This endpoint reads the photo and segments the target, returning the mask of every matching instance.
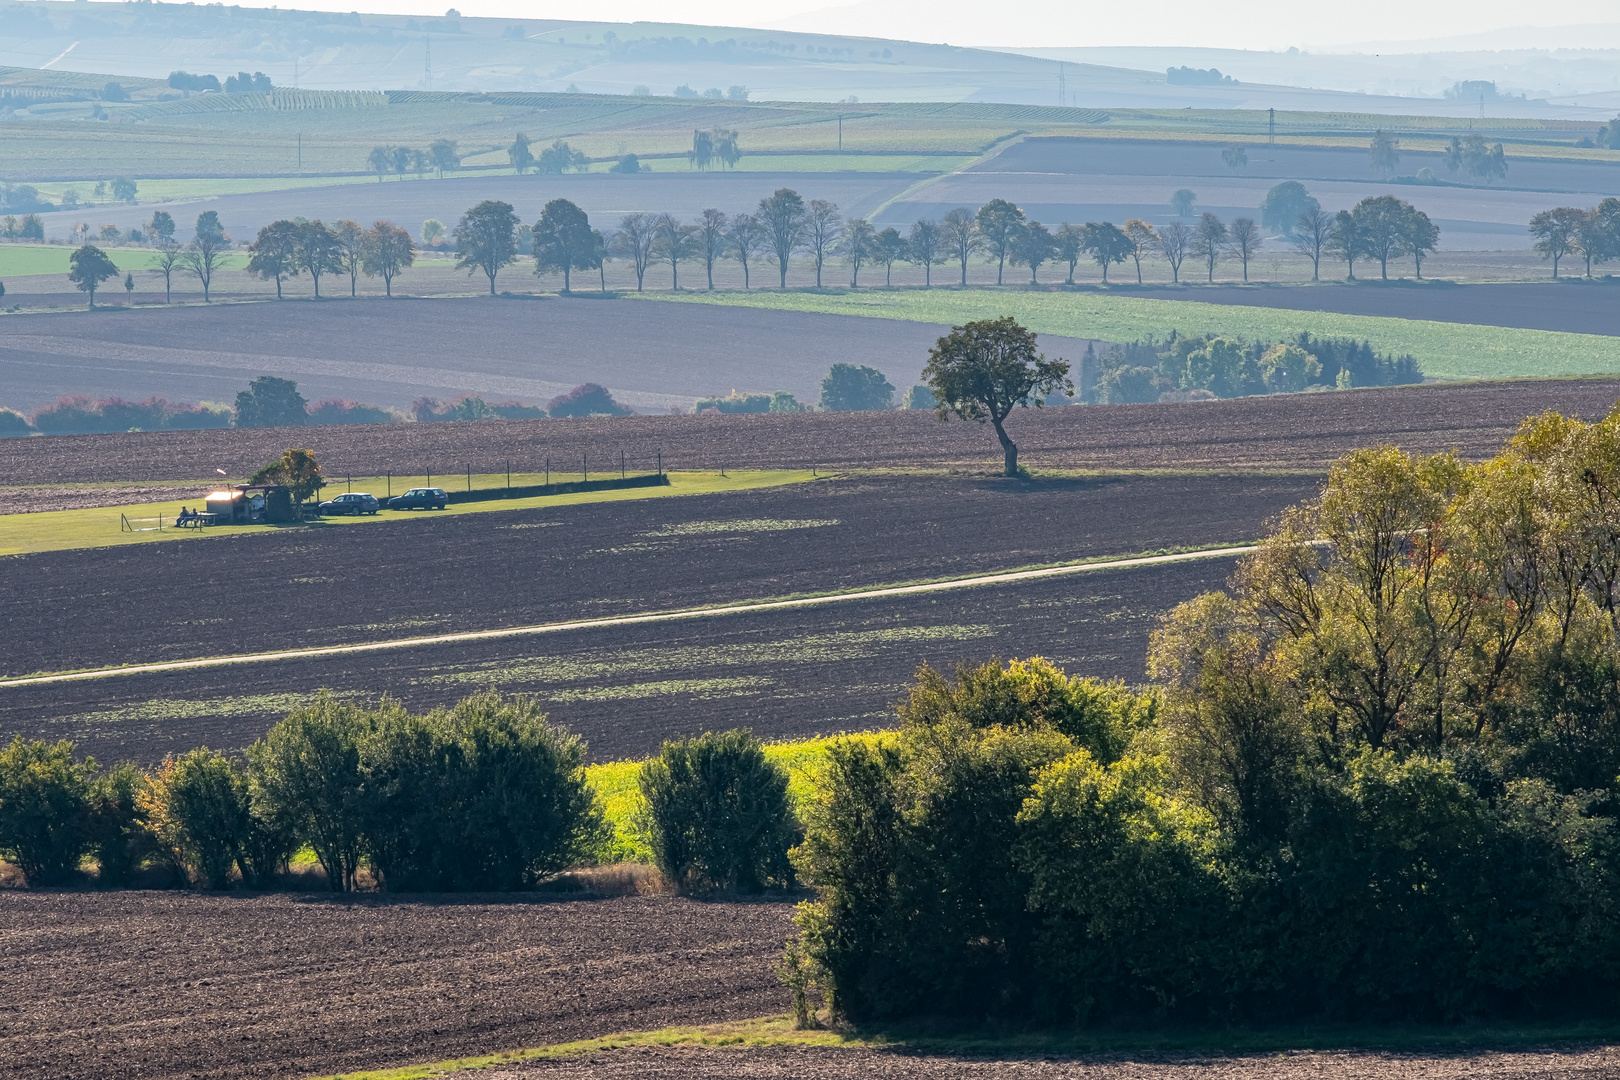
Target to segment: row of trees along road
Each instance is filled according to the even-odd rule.
[[[174,239],[174,221],[166,211],[157,211],[149,227],[157,254],[150,272],[164,278],[166,303],[170,298],[173,275],[177,272],[190,273],[197,278],[203,290],[205,302],[209,301],[212,282],[231,247],[231,239],[224,229],[215,211],[203,211],[196,220],[193,239],[183,246]],[[70,257],[69,279],[79,291],[86,292],[93,309],[95,293],[101,284],[121,272],[105,252],[94,245],[86,244],[77,249]],[[126,287],[133,289],[133,280],[131,276],[126,281]]]
[[[282,280],[303,273],[309,273],[317,299],[320,295],[320,279],[324,274],[345,275],[351,284],[351,296],[356,295],[359,274],[382,278],[389,298],[393,279],[413,264],[417,253],[414,241],[407,231],[381,219],[368,230],[352,220],[342,220],[330,229],[320,221],[279,220],[263,228],[248,249],[250,257],[246,270],[262,279],[275,280],[278,300],[282,297]]]
[[[1573,255],[1584,260],[1586,277],[1591,278],[1593,265],[1620,258],[1620,199],[1610,197],[1601,201],[1596,208],[1559,207],[1540,212],[1531,219],[1528,230],[1535,239],[1534,249],[1552,263],[1553,278],[1558,278],[1560,261],[1565,257]]]
[[[653,264],[667,263],[676,290],[682,263],[700,263],[711,291],[715,265],[726,258],[737,261],[750,288],[752,270],[763,263],[775,266],[782,289],[792,257],[806,256],[814,270],[816,287],[822,287],[828,262],[842,259],[856,288],[863,269],[880,265],[889,284],[896,261],[923,267],[928,287],[933,266],[957,263],[960,284],[966,287],[969,261],[978,254],[996,261],[998,285],[1004,283],[1007,265],[1024,265],[1037,285],[1041,267],[1053,261],[1067,268],[1067,284],[1081,261],[1090,258],[1100,269],[1106,284],[1110,267],[1131,262],[1140,284],[1143,259],[1163,258],[1177,283],[1188,259],[1204,270],[1208,282],[1223,259],[1240,261],[1244,280],[1266,237],[1261,224],[1245,216],[1226,222],[1206,211],[1194,224],[1175,222],[1156,228],[1145,221],[1064,223],[1052,231],[1004,199],[993,199],[975,211],[954,208],[939,219],[919,219],[903,237],[894,227],[878,230],[864,218],[843,219],[836,204],[784,188],[761,200],[755,212],[732,215],[710,208],[691,224],[668,214],[633,213],[622,217],[617,228],[604,236],[577,205],[563,198],[550,201],[531,231],[536,274],[561,273],[568,292],[573,271],[596,269],[605,291],[605,262],[614,258],[630,261],[640,291]],[[1273,191],[1261,213],[1312,263],[1315,279],[1325,254],[1345,258],[1351,278],[1358,258],[1376,259],[1386,280],[1390,261],[1411,255],[1419,278],[1423,260],[1438,247],[1439,230],[1422,211],[1393,196],[1369,197],[1350,210],[1327,214],[1299,184],[1290,182]],[[498,273],[518,258],[521,222],[510,203],[486,200],[464,213],[454,233],[459,268],[485,273],[493,296]],[[1280,222],[1274,222],[1284,204],[1294,211]],[[1284,198],[1280,189],[1298,188],[1298,197]]]

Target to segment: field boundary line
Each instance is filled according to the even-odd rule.
[[[354,644],[294,649],[122,666],[0,680],[0,689],[96,680],[123,676],[193,670],[261,662],[319,658],[478,641],[756,613],[1023,582],[1101,570],[1121,569],[1235,556],[1255,551],[1255,545],[1241,545],[1162,555],[1143,556],[993,573],[915,584],[880,587],[775,600],[753,601],[711,607],[680,609],[611,617],[441,634]]]

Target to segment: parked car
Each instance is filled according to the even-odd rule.
[[[319,504],[319,509],[322,514],[338,515],[343,514],[376,514],[380,508],[379,501],[369,493],[346,493]]]
[[[401,495],[388,500],[387,507],[392,510],[408,510],[412,509],[433,510],[444,509],[448,504],[448,496],[443,488],[413,488]]]

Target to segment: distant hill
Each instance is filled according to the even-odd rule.
[[[35,0],[0,4],[0,65],[29,69],[92,70],[120,78],[165,81],[175,69],[219,77],[263,71],[277,87],[331,90],[565,91],[625,95],[642,88],[652,95],[742,96],[751,100],[823,102],[977,102],[1097,108],[1277,109],[1387,114],[1468,116],[1467,103],[1386,93],[1382,96],[1281,85],[1272,73],[1258,78],[1224,60],[1219,66],[1239,82],[1196,85],[1168,80],[1164,66],[1091,56],[1018,53],[888,40],[694,25],[346,14],[231,6],[152,3],[117,4]],[[1528,105],[1498,115],[1601,119],[1599,108],[1574,101],[1564,106]],[[1303,83],[1310,73],[1296,65]]]

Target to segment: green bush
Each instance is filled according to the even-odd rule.
[[[656,864],[666,879],[684,891],[732,890],[755,893],[768,885],[790,886],[795,878],[787,854],[798,838],[788,799],[786,771],[766,760],[760,742],[747,730],[739,729],[664,743],[659,755],[642,766],[638,782],[645,805],[645,828]]]
[[[98,883],[103,886],[116,887],[129,884],[134,874],[149,857],[160,853],[161,849],[149,827],[141,799],[149,783],[146,776],[136,765],[124,764],[97,778],[91,784],[88,803],[89,832],[98,866]]]
[[[294,710],[248,750],[254,801],[266,819],[310,844],[326,873],[332,891],[352,891],[364,846],[367,787],[361,761],[362,747],[379,726],[397,722],[404,710],[386,698],[376,714],[321,693],[314,704]]]
[[[534,699],[520,697],[507,699],[491,690],[421,717],[386,709],[363,743],[362,756],[365,848],[384,888],[393,891],[515,890],[534,884],[539,878],[587,858],[607,840],[608,828],[585,778],[585,745],[579,738],[549,724]]]
[[[93,760],[74,762],[71,742],[25,741],[18,735],[0,755],[0,853],[17,865],[30,886],[59,884],[71,877],[92,845],[89,823],[92,778],[97,768]]]
[[[295,846],[295,836],[279,823],[256,814],[246,769],[234,759],[202,747],[165,761],[139,800],[155,831],[172,850],[176,859],[204,889],[229,889],[232,869],[238,870],[243,884],[251,888],[266,886],[285,865]]]

